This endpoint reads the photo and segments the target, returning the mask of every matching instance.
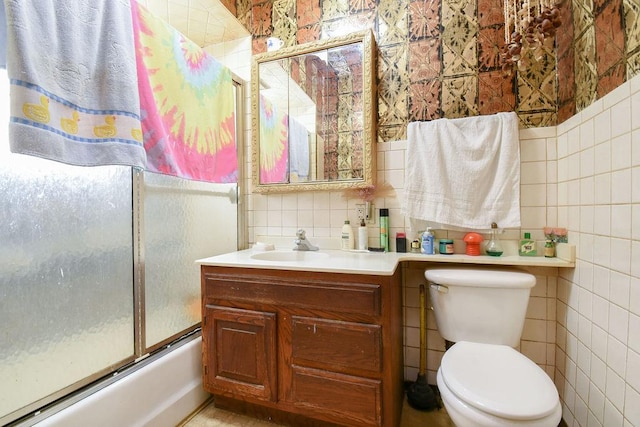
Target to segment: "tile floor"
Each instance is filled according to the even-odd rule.
[[[184,422],[178,427],[273,427],[277,424],[255,419],[242,415],[216,408],[211,400],[209,403]],[[447,414],[444,408],[426,412],[416,410],[408,405],[405,398],[400,427],[415,427],[419,426],[440,427],[455,427]]]

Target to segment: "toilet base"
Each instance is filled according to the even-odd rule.
[[[469,405],[457,398],[447,386],[442,377],[440,370],[438,368],[437,377],[437,383],[443,403],[453,423],[458,427],[505,427],[509,426],[522,427],[557,427],[561,419],[562,413],[562,409],[559,401],[553,413],[543,418],[532,420],[514,420],[498,417],[479,410]]]

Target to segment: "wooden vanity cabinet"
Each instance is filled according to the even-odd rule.
[[[401,284],[398,270],[393,276],[383,276],[202,266],[203,340],[203,380],[205,389],[214,395],[215,405],[285,422],[293,420],[296,425],[399,426],[403,395]]]

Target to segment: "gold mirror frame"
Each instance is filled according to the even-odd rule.
[[[336,190],[363,188],[374,185],[376,172],[376,154],[375,149],[377,112],[375,103],[377,99],[375,59],[376,55],[375,39],[370,29],[343,36],[280,49],[276,51],[261,53],[253,56],[251,67],[251,89],[252,175],[253,191],[257,193],[269,193],[303,191]],[[363,92],[362,96],[363,110],[363,178],[347,180],[274,183],[264,184],[260,183],[260,131],[259,127],[260,107],[260,77],[259,72],[260,64],[271,61],[275,61],[356,43],[363,43],[363,63],[362,72]]]

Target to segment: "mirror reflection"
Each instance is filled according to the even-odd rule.
[[[370,30],[346,36],[283,49],[254,56],[252,71],[253,145],[254,185],[257,192],[298,190],[302,189],[345,188],[371,185],[373,181],[373,147],[375,110],[373,104],[375,93],[373,66],[373,38]]]

